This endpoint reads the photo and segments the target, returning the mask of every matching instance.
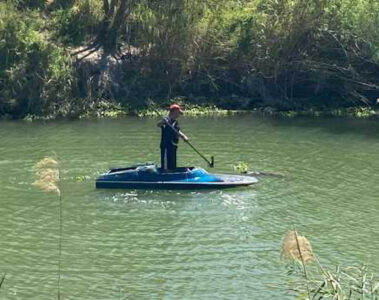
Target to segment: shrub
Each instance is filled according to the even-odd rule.
[[[7,13],[3,10],[4,6],[0,6],[0,80],[0,114],[9,114],[15,117],[21,117],[27,114],[33,114],[38,115],[49,114],[55,111],[57,105],[70,98],[72,84],[74,80],[72,71],[71,62],[69,57],[64,50],[46,42],[42,34],[31,24],[32,20],[24,17],[19,12],[8,10]]]
[[[59,9],[53,12],[53,25],[56,32],[55,38],[69,45],[80,45],[96,33],[102,17],[102,10],[101,1],[95,0],[86,0],[82,1],[77,1],[72,7],[65,9]]]

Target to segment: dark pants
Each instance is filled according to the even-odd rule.
[[[176,147],[172,147],[166,148],[161,147],[161,168],[164,169],[175,169],[176,167],[176,155],[177,149]]]

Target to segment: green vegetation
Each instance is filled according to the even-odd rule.
[[[241,113],[245,113],[245,111],[236,111],[221,109],[213,105],[205,105],[183,104],[182,106],[185,112],[185,115],[194,117],[199,116],[222,116],[236,114]],[[141,109],[134,112],[137,116],[142,117],[148,116],[151,117],[157,117],[158,113],[150,108],[145,109]],[[164,115],[167,113],[166,109],[158,109],[159,115]]]
[[[16,117],[28,114],[44,115],[52,113],[59,115],[72,100],[72,84],[75,79],[70,56],[64,49],[46,40],[45,33],[42,29],[45,25],[43,20],[39,18],[38,11],[27,11],[21,15],[12,5],[1,3],[0,8],[0,114],[8,114]]]
[[[187,104],[233,110],[271,107],[280,111],[343,111],[350,107],[363,107],[362,111],[352,114],[359,116],[376,115],[370,112],[377,104],[379,91],[379,3],[371,0],[288,0],[282,1],[264,0],[186,0],[139,1],[131,0],[7,0],[0,3],[0,116],[18,118],[27,116],[68,117],[103,114],[102,108],[112,116],[109,107],[117,107],[116,111],[145,113],[148,109],[145,103],[146,99],[152,99],[163,106],[170,98],[179,97]]]
[[[349,117],[360,118],[365,119],[379,116],[379,110],[375,110],[369,107],[352,107],[350,108],[341,108],[335,109],[317,110],[311,109],[303,111],[292,111],[278,112],[279,115],[290,118],[299,116],[316,117],[328,116],[341,117]],[[271,114],[275,114],[272,111]]]
[[[366,266],[342,268],[338,267],[333,271],[323,267],[315,254],[307,238],[299,235],[296,231],[290,231],[284,236],[281,249],[281,257],[287,260],[287,270],[288,275],[301,275],[305,282],[293,289],[298,295],[297,299],[311,300],[314,299],[334,299],[339,300],[378,299],[379,291],[379,283],[373,273],[370,274]]]
[[[233,166],[234,170],[235,171],[239,173],[240,173],[244,174],[248,172],[248,165],[246,163],[242,162],[238,163],[238,164]]]
[[[299,286],[292,288],[298,296],[294,299],[302,300],[311,299],[329,299],[348,300],[371,299],[378,299],[379,293],[379,282],[377,282],[375,276],[365,266],[355,267],[345,267],[347,268],[336,267],[332,269],[322,268],[324,269],[309,268],[306,280]],[[305,276],[301,268],[298,264],[289,264],[287,267],[289,275],[296,275]],[[310,296],[309,296],[306,285],[308,285]]]

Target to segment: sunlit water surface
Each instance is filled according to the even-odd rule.
[[[0,295],[0,299],[56,299],[57,287],[59,199],[53,194],[44,194],[30,184],[34,181],[33,165],[44,156],[56,155],[60,162],[63,220],[61,299],[294,299],[292,289],[295,278],[288,275],[284,263],[279,260],[282,235],[294,227],[308,238],[322,263],[330,267],[367,264],[374,273],[379,270],[379,122],[347,119],[282,119],[252,115],[218,118],[184,118],[181,122],[182,128],[196,147],[209,156],[214,154],[216,161],[215,172],[233,172],[233,165],[246,162],[250,170],[281,173],[285,177],[261,177],[259,183],[253,187],[219,191],[171,191],[95,190],[93,181],[99,173],[112,166],[127,166],[138,162],[159,161],[159,132],[154,119],[126,118],[115,120],[36,122],[0,122],[0,274],[7,273]],[[205,166],[204,162],[186,145],[180,144],[179,164]]]

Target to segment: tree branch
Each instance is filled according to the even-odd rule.
[[[96,46],[93,50],[89,51],[89,52],[80,58],[78,58],[79,63],[81,60],[82,62],[82,60],[95,52],[100,49],[100,45]]]
[[[105,15],[108,15],[109,11],[109,4],[108,0],[103,0],[103,4]]]

